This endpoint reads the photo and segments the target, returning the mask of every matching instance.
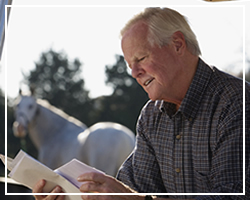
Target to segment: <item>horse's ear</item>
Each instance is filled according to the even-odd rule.
[[[22,91],[20,87],[19,90],[19,95],[22,96]]]
[[[35,94],[35,89],[34,85],[30,85],[29,87],[30,89],[31,95],[34,96]]]

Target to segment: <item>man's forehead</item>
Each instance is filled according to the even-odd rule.
[[[123,38],[127,36],[132,36],[130,35],[136,36],[134,35],[142,34],[146,35],[148,31],[148,25],[143,21],[139,21],[135,23],[126,31],[125,32],[123,36]]]
[[[138,45],[147,42],[147,36],[148,28],[146,24],[141,22],[137,22],[139,23],[134,24],[131,28],[127,30],[124,34],[121,43],[122,41],[122,48],[131,48],[131,46],[136,45]]]
[[[129,28],[124,34],[121,42],[122,48],[124,54],[125,60],[129,63],[134,60],[137,59],[138,49],[145,49],[144,47],[148,45],[147,34],[148,30],[148,26],[144,23],[146,22],[139,21]],[[136,54],[133,53],[137,52],[136,53]]]

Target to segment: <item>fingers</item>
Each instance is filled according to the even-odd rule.
[[[78,181],[83,182],[83,183],[80,188],[80,191],[85,193],[89,192],[102,193],[127,193],[132,192],[132,190],[121,182],[116,179],[113,177],[104,174],[92,172],[90,173],[85,173],[78,177]]]
[[[80,197],[84,200],[113,200],[112,196],[102,195],[83,195]],[[117,196],[118,198],[115,200],[120,200],[122,199]]]
[[[99,199],[98,196],[93,195],[89,196],[91,195],[83,195],[81,196],[82,200],[98,200]]]
[[[85,173],[78,177],[78,181],[83,183],[80,188],[80,191],[85,193],[88,192],[96,192],[107,193],[108,191],[108,187],[106,187],[107,183],[110,183],[112,178],[112,177],[106,175],[101,173],[91,172],[89,173]],[[113,187],[111,186],[109,185],[109,187]]]
[[[34,196],[36,200],[56,200],[54,199],[58,200],[62,200],[64,199],[64,195],[52,195],[52,193],[61,193],[62,191],[61,187],[60,186],[56,186],[51,192],[51,195],[45,196],[47,195],[36,195]]]
[[[34,195],[35,199],[38,200],[53,200],[57,199],[58,200],[62,200],[64,199],[64,195],[59,195],[61,196],[55,195],[47,195],[49,196],[43,195]],[[32,191],[32,193],[42,193],[43,191],[44,185],[45,187],[46,182],[45,180],[41,180],[37,182]],[[60,193],[62,192],[62,188],[60,186],[56,186],[51,192],[52,193]]]
[[[80,191],[84,193],[89,193],[100,192],[102,190],[101,185],[101,184],[93,182],[87,181],[83,183],[80,188]]]
[[[42,200],[56,200],[54,199],[59,200],[63,200],[64,199],[64,195],[52,195],[52,193],[61,193],[62,192],[62,188],[60,186],[56,186],[51,192],[51,195],[45,196],[47,197]]]
[[[62,188],[60,186],[56,186],[51,192],[52,193],[62,193]]]
[[[88,173],[86,173],[79,176],[77,180],[80,182],[91,181],[93,181],[97,183],[101,183],[100,184],[104,183],[108,176],[104,174],[100,173],[92,172]]]
[[[44,187],[46,183],[46,181],[45,180],[41,180],[37,182],[32,191],[32,193],[42,193]],[[43,195],[34,195],[35,199],[37,200],[41,200],[45,198],[45,196]]]
[[[32,193],[42,193],[42,191],[46,183],[46,181],[44,180],[39,180],[34,187],[32,191]]]
[[[56,200],[64,200],[65,196],[66,195],[61,195],[57,197]]]

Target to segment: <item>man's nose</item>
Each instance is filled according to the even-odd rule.
[[[135,79],[141,76],[144,72],[143,68],[138,64],[134,64],[130,67],[132,67],[132,73],[131,73],[133,78],[135,78]]]

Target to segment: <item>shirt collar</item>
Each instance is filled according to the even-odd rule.
[[[185,117],[187,120],[192,121],[195,117],[198,110],[205,91],[209,83],[210,79],[211,76],[213,72],[213,68],[207,65],[203,60],[199,58],[197,69],[195,75],[187,92],[183,100],[179,109],[176,113],[181,112]],[[171,118],[173,115],[173,104],[168,102],[161,101],[160,108],[161,111],[166,111],[169,115]]]

